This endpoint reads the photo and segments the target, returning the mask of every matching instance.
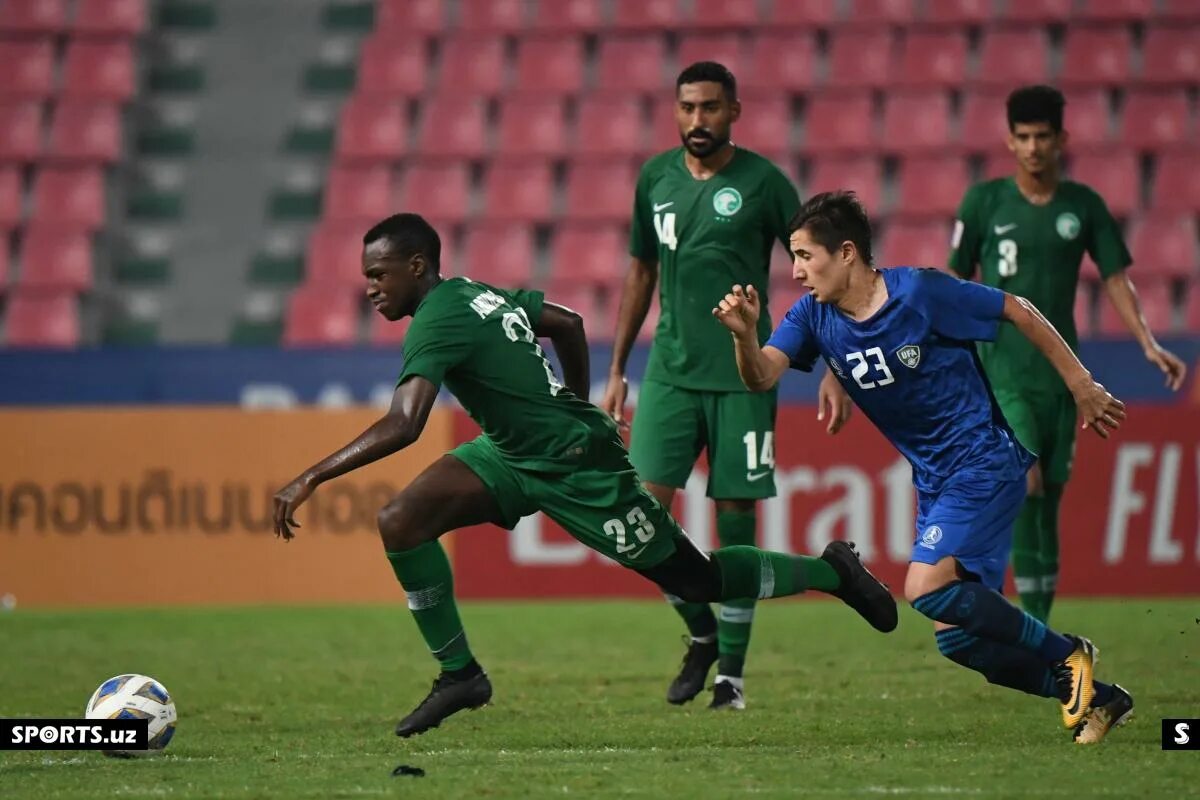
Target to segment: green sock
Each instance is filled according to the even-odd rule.
[[[433,541],[407,551],[385,553],[407,595],[408,605],[420,631],[434,657],[440,662],[443,671],[453,671],[467,666],[473,659],[457,609],[453,593],[453,578],[448,557],[439,542]]]
[[[742,677],[745,659],[749,644],[756,600],[752,597],[725,601],[719,606],[717,618],[718,650],[718,674],[730,677]],[[753,510],[748,512],[738,511],[717,511],[717,528],[719,540],[722,547],[754,545],[756,537],[756,515]]]
[[[748,546],[731,546],[714,551],[711,555],[722,569],[722,601],[753,597],[761,599],[794,595],[810,589],[828,592],[835,591],[841,583],[832,565],[818,558],[767,551]]]
[[[1043,614],[1040,618],[1044,623],[1049,617],[1056,592],[1059,569],[1059,533],[1058,529],[1059,509],[1065,486],[1060,483],[1046,484],[1043,505],[1043,522],[1039,548],[1042,565],[1042,602]]]
[[[1041,537],[1043,510],[1043,497],[1029,494],[1019,512],[1014,525],[1012,560],[1015,585],[1025,611],[1039,620],[1043,611]]]
[[[684,621],[691,636],[696,639],[711,641],[717,632],[717,621],[709,604],[688,602],[672,594],[665,594],[666,599],[677,612]]]

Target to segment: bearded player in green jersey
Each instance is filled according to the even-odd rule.
[[[722,64],[702,61],[685,68],[676,81],[675,113],[683,146],[661,153],[643,165],[636,188],[630,242],[631,266],[624,285],[607,388],[601,405],[623,427],[627,358],[649,309],[657,281],[662,311],[638,398],[630,448],[630,458],[649,491],[669,509],[676,491],[684,486],[701,451],[707,450],[710,473],[706,493],[715,501],[718,538],[722,546],[755,544],[757,500],[775,495],[774,464],[775,393],[748,393],[735,370],[731,340],[711,318],[711,308],[730,282],[768,287],[770,252],[777,241],[787,250],[789,221],[801,205],[792,182],[768,160],[731,142],[731,128],[741,114],[734,76]],[[709,606],[666,595],[685,622],[691,637],[680,672],[668,689],[667,701],[678,704],[690,701],[702,690],[712,664],[719,660],[711,708],[744,708],[743,671],[755,605],[754,598],[732,599],[720,605],[717,616]],[[829,377],[822,383],[819,415],[830,414],[829,432],[839,429],[852,406],[838,384]],[[758,334],[763,343],[773,330],[766,313],[759,318]]]
[[[1183,362],[1158,344],[1145,321],[1127,271],[1132,261],[1119,228],[1102,198],[1088,186],[1060,178],[1060,157],[1068,138],[1063,126],[1064,96],[1050,86],[1029,86],[1014,91],[1007,100],[1008,147],[1017,159],[1016,175],[974,185],[963,198],[953,237],[950,267],[962,277],[971,277],[979,267],[982,282],[1030,299],[1073,347],[1078,348],[1073,313],[1081,262],[1086,251],[1100,269],[1105,291],[1149,361],[1164,373],[1168,385],[1177,391],[1187,373]],[[995,342],[978,344],[979,354],[999,405],[1020,441],[1040,458],[1028,475],[1028,496],[1015,525],[1012,562],[1017,590],[1028,613],[1045,622],[1049,615],[1058,576],[1058,511],[1065,484],[1069,477],[1075,442],[1075,408],[1068,391],[1048,361],[1019,334],[1003,328]]]
[[[885,633],[895,628],[898,614],[891,593],[864,568],[848,544],[832,542],[820,558],[774,553],[751,547],[727,547],[708,555],[701,553],[658,501],[641,486],[613,420],[587,401],[589,386],[588,349],[581,318],[571,310],[545,301],[541,292],[505,290],[460,277],[443,279],[440,274],[440,237],[425,220],[414,214],[399,214],[382,221],[365,234],[362,267],[371,304],[388,320],[414,317],[404,340],[404,364],[388,413],[354,440],[302,473],[274,497],[275,534],[291,540],[295,511],[322,482],[390,455],[415,442],[422,430],[443,384],[481,427],[484,433],[433,463],[379,512],[378,525],[385,551],[424,639],[442,668],[427,698],[396,726],[396,734],[405,737],[426,731],[457,711],[488,703],[492,685],[469,648],[454,600],[451,566],[437,538],[451,530],[488,522],[511,530],[520,518],[541,510],[581,542],[690,602],[714,602],[749,596],[778,597],[813,589],[836,595]],[[554,373],[537,339],[550,338],[562,364],[562,380]]]

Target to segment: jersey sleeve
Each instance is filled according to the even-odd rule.
[[[648,262],[656,263],[658,260],[657,237],[654,226],[651,208],[650,192],[651,174],[649,163],[642,167],[636,186],[632,212],[629,252],[632,257]]]
[[[397,381],[398,386],[410,377],[421,376],[440,388],[447,373],[467,357],[473,342],[473,338],[467,309],[463,309],[464,313],[446,313],[440,310],[414,319],[404,339],[403,348],[404,362],[402,372]]]
[[[807,372],[812,370],[814,363],[820,355],[811,320],[813,301],[810,295],[801,298],[789,309],[781,323],[764,345],[774,347],[788,356],[792,368]]]
[[[1132,259],[1117,221],[1113,217],[1102,197],[1094,192],[1089,192],[1091,208],[1089,212],[1090,223],[1087,227],[1086,249],[1096,264],[1102,276],[1106,278],[1130,266]]]
[[[518,289],[504,292],[508,297],[509,301],[515,306],[524,309],[532,326],[536,326],[540,320],[546,298],[542,291]]]
[[[766,213],[768,229],[771,235],[775,238],[790,252],[789,224],[799,210],[801,203],[798,191],[790,179],[780,170],[774,168],[770,195],[771,201]]]
[[[1006,292],[978,283],[961,280],[932,269],[914,270],[914,292],[916,299],[933,330],[946,338],[963,341],[995,341],[1002,318]]]
[[[948,263],[951,270],[960,277],[969,278],[973,276],[980,261],[982,244],[986,228],[983,219],[983,201],[984,189],[982,184],[977,184],[969,189],[964,196],[957,213],[951,240],[951,250]]]

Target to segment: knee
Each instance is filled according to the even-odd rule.
[[[402,552],[416,548],[428,540],[418,521],[418,516],[413,513],[413,505],[403,493],[394,498],[381,509],[377,516],[377,526],[386,551],[391,552]]]

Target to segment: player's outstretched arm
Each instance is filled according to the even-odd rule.
[[[274,531],[286,541],[294,537],[291,527],[300,527],[294,520],[295,512],[321,483],[388,456],[412,444],[419,436],[425,425],[438,393],[438,387],[425,378],[413,375],[396,388],[387,414],[373,424],[351,442],[308,469],[274,495]]]
[[[735,354],[740,377],[749,390],[757,392],[767,391],[776,385],[790,364],[786,354],[774,347],[759,347],[757,335],[757,324],[761,309],[758,294],[753,286],[747,286],[745,290],[739,285],[735,285],[720,301],[712,314],[733,334]]]
[[[1181,388],[1186,376],[1187,368],[1183,361],[1160,345],[1149,328],[1141,309],[1135,288],[1124,269],[1106,278],[1104,282],[1105,292],[1127,327],[1142,347],[1146,358],[1164,373],[1167,386],[1175,391]]]
[[[1108,438],[1109,431],[1117,429],[1126,416],[1124,404],[1115,398],[1100,384],[1096,382],[1058,332],[1033,304],[1024,298],[1005,294],[1003,318],[1016,326],[1052,364],[1073,395],[1085,429],[1090,428],[1103,438]]]
[[[612,357],[607,384],[601,406],[619,425],[626,426],[623,414],[627,389],[625,374],[627,361],[638,333],[644,322],[652,302],[658,274],[658,264],[633,257],[624,282],[619,307],[617,325],[614,335]]]
[[[535,326],[535,335],[550,339],[561,364],[566,388],[583,400],[588,400],[590,391],[590,360],[583,318],[580,314],[566,307],[550,302],[545,302],[538,322]]]

